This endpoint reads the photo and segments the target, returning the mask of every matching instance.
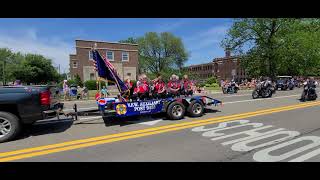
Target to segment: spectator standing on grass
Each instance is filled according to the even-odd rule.
[[[69,89],[70,91],[68,84],[67,85],[67,80],[64,80],[63,87],[64,100],[65,102],[68,98],[69,100]]]
[[[81,86],[77,86],[77,99],[82,99],[82,94],[83,88],[82,90]]]
[[[88,89],[85,85],[82,90],[82,99],[87,99],[89,97],[88,93]]]

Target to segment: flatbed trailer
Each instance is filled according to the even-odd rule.
[[[182,119],[186,115],[193,117],[199,117],[203,115],[206,106],[213,106],[222,105],[222,101],[206,96],[193,96],[191,97],[182,97],[159,99],[150,99],[137,101],[123,102],[117,102],[116,99],[109,99],[100,101],[99,107],[101,115],[105,119],[113,119],[111,118],[123,119],[127,117],[144,115],[148,115],[160,113],[165,113],[168,119],[175,120]]]

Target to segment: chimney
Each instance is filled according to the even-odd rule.
[[[225,57],[230,57],[231,56],[231,52],[230,49],[226,49],[225,52]]]

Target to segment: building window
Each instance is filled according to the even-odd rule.
[[[73,69],[74,68],[78,68],[78,62],[77,61],[73,61],[72,64]]]
[[[90,73],[90,80],[95,80],[95,74],[94,73]]]
[[[89,60],[93,60],[93,56],[92,51],[89,51]]]
[[[122,61],[129,61],[129,53],[127,52],[122,52]]]
[[[114,61],[114,52],[110,51],[107,51],[106,56],[107,54],[107,59],[111,61]]]
[[[128,74],[126,75],[131,77],[131,73],[126,73]]]

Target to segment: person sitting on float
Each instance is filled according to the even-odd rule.
[[[158,75],[157,78],[152,81],[153,85],[154,89],[153,87],[152,96],[155,98],[165,98],[166,94],[166,89],[165,84],[163,80],[161,75]]]
[[[180,86],[179,77],[177,75],[173,74],[170,79],[170,80],[167,85],[169,93],[168,91],[169,98],[170,97],[175,97],[180,96],[181,84]]]
[[[134,90],[133,83],[130,78],[131,77],[127,77],[125,81],[125,84],[130,91],[130,95],[128,96],[132,97]]]
[[[193,86],[192,82],[189,80],[188,75],[184,75],[182,83],[183,83],[183,94],[186,96],[190,96],[188,95],[192,96],[193,94],[192,86]]]
[[[149,97],[149,87],[147,79],[147,76],[145,74],[141,74],[138,79],[136,86],[136,88],[134,88],[133,97],[132,95],[133,99],[145,99]]]

